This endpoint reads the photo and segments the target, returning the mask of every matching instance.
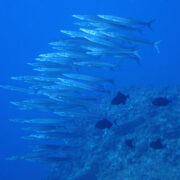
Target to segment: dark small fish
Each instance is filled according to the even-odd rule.
[[[121,104],[125,105],[126,103],[127,98],[129,98],[129,95],[125,95],[123,94],[119,91],[117,95],[115,96],[111,102],[112,105],[117,105]]]
[[[125,143],[129,148],[134,149],[135,147],[134,146],[133,139],[127,139],[126,138]]]
[[[163,149],[165,146],[162,144],[161,139],[157,139],[156,141],[152,141],[150,144],[150,147],[156,150]]]
[[[162,106],[166,106],[169,105],[170,101],[168,98],[160,97],[153,99],[152,103],[154,106],[158,106],[158,107]]]
[[[113,124],[109,121],[105,119],[98,121],[95,125],[96,128],[99,129],[110,129],[111,128]]]

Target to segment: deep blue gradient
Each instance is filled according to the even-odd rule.
[[[180,38],[180,20],[179,22],[180,13],[179,9],[180,5],[180,0],[153,0],[149,1],[143,0],[86,0],[29,0],[23,1],[21,0],[0,0],[0,84],[11,84],[14,82],[8,79],[12,76],[25,75],[33,74],[31,70],[26,64],[32,61],[39,54],[49,52],[50,48],[47,43],[60,36],[59,29],[74,29],[73,22],[72,14],[109,14],[136,18],[142,20],[150,20],[155,17],[157,20],[153,25],[153,31],[148,30],[145,32],[151,40],[162,40],[160,47],[160,54],[157,54],[154,48],[149,47],[144,49],[142,53],[142,60],[140,66],[134,62],[128,61],[123,63],[120,71],[116,72],[118,76],[120,86],[139,84],[148,85],[174,85],[180,83],[180,50],[179,46]],[[40,180],[44,179],[48,169],[47,165],[20,161],[6,161],[5,158],[12,155],[20,154],[27,151],[27,147],[30,143],[20,138],[25,133],[20,130],[21,126],[7,121],[11,118],[21,117],[23,111],[19,111],[8,102],[23,99],[25,95],[0,89],[0,106],[1,118],[0,135],[1,139],[0,148],[0,180]]]

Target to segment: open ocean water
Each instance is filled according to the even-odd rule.
[[[0,106],[1,118],[0,135],[1,139],[0,148],[0,180],[180,180],[180,174],[180,69],[180,50],[179,46],[180,38],[180,2],[176,0],[128,0],[124,1],[118,0],[89,0],[85,1],[79,0],[51,0],[31,0],[24,1],[0,0],[0,83],[5,88],[0,90]],[[142,28],[142,31],[122,30],[117,22],[101,18],[98,22],[103,22],[94,40],[90,39],[94,35],[86,33],[86,39],[63,35],[59,30],[77,31],[79,27],[73,23],[78,22],[85,22],[72,17],[74,15],[93,15],[89,22],[96,22],[97,15],[110,15],[138,20],[124,23],[128,28]],[[51,64],[52,60],[59,60],[57,56],[51,57],[48,53],[56,52],[48,43],[61,41],[63,37],[63,43],[67,38],[77,40],[65,45],[63,51],[71,54],[67,57],[73,61],[62,69],[56,61]],[[126,39],[115,47],[105,43],[117,41],[120,35],[113,39],[100,33],[109,31],[109,29],[102,29],[110,24],[114,33],[126,33]],[[107,64],[98,65],[98,68],[77,67],[73,64],[78,59],[82,62],[89,62],[88,58],[92,59],[91,54],[97,63],[102,58]],[[22,81],[15,81],[9,78],[18,76],[41,77],[47,79],[23,80],[27,82],[34,82],[29,84]],[[133,60],[129,57],[137,58],[134,50],[129,53],[121,47],[139,48],[140,59]],[[45,67],[41,64],[30,66],[26,63],[37,63],[42,61],[33,61],[38,57],[44,59],[50,59]],[[127,40],[127,37],[137,37],[148,39],[150,46],[138,39]],[[59,88],[66,87],[63,96],[66,100],[61,101]],[[85,83],[87,81],[93,81],[90,76],[102,78],[102,81]],[[70,77],[60,76],[64,73],[78,75],[78,79]],[[152,24],[152,28],[144,27],[143,22],[147,22],[155,20]],[[157,52],[152,43],[161,40],[158,45],[160,53]],[[14,89],[14,86],[24,88],[23,90],[10,91],[6,89]],[[90,75],[85,81],[81,79],[83,74]],[[90,54],[83,50],[84,46],[89,48]],[[44,119],[53,121],[47,123],[39,121]],[[106,68],[104,66],[110,66],[114,63],[115,67]],[[8,119],[14,119],[20,123],[12,122]],[[95,29],[88,26],[83,27],[85,29]],[[34,68],[41,68],[37,72],[33,71]],[[117,55],[117,49],[122,53]],[[79,58],[72,58],[75,54]],[[20,102],[28,100],[19,104],[13,102]],[[37,121],[31,124],[30,120]],[[61,122],[53,122],[57,119]],[[34,133],[40,135],[35,137]],[[79,43],[83,39],[84,43]],[[3,85],[13,85],[9,87]],[[25,131],[21,130],[26,127]]]

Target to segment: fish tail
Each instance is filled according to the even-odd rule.
[[[119,127],[120,127],[117,122],[117,119],[116,119],[113,121],[116,126]]]
[[[160,53],[159,47],[158,46],[161,42],[163,40],[158,40],[160,41],[156,41],[154,44],[154,46],[158,54]]]
[[[156,20],[157,19],[153,19],[147,23],[147,27],[151,30],[152,30],[152,25]]]
[[[137,49],[135,52],[134,50],[134,54],[136,57],[136,61],[139,65],[140,63],[141,58],[142,59]]]

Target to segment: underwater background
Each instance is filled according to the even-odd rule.
[[[123,87],[152,85],[156,87],[161,86],[170,86],[179,85],[180,81],[180,73],[179,69],[180,65],[180,48],[179,50],[180,34],[179,12],[180,2],[177,0],[153,0],[149,1],[141,0],[128,0],[124,1],[118,0],[97,0],[85,1],[75,0],[77,1],[54,0],[50,1],[46,0],[42,1],[38,0],[25,1],[19,0],[14,1],[10,0],[4,1],[0,0],[0,20],[1,24],[0,33],[0,65],[1,69],[0,74],[0,84],[11,84],[11,80],[8,79],[12,76],[27,75],[33,75],[31,68],[27,64],[39,54],[47,52],[50,50],[48,43],[60,36],[59,29],[74,29],[72,14],[108,14],[120,16],[130,17],[141,20],[150,20],[154,18],[157,20],[152,27],[152,31],[145,31],[148,38],[154,40],[162,40],[160,47],[160,54],[157,54],[154,48],[149,48],[143,47],[142,54],[142,59],[140,64],[129,61],[123,63],[119,70],[115,72],[114,76],[118,81],[119,88]],[[49,171],[49,166],[42,163],[31,163],[24,161],[6,161],[5,158],[15,154],[26,152],[28,147],[31,143],[26,140],[19,138],[26,133],[21,131],[22,125],[9,122],[8,119],[21,116],[24,111],[19,111],[8,102],[23,99],[26,95],[19,93],[6,91],[0,88],[1,99],[0,103],[1,111],[1,118],[0,135],[1,139],[0,152],[0,179],[5,180],[12,180],[16,179],[21,180],[42,180],[46,178]]]

